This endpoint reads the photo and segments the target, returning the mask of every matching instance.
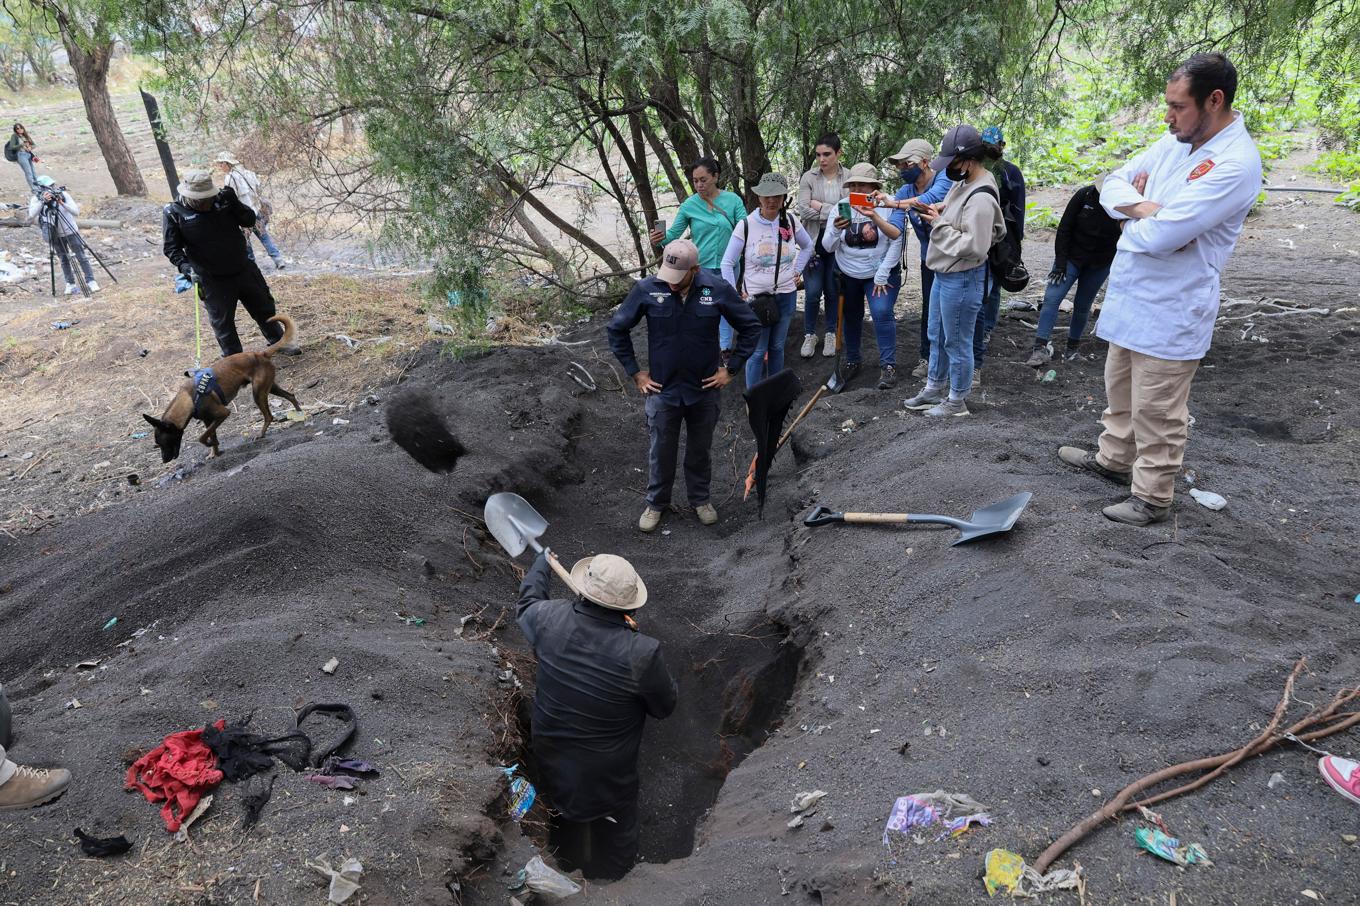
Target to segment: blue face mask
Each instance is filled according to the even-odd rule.
[[[907,183],[913,183],[922,175],[922,168],[918,165],[913,165],[910,167],[899,171],[901,178]]]

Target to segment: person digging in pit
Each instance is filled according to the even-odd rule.
[[[659,525],[663,511],[670,505],[682,423],[688,435],[684,469],[689,501],[702,525],[714,525],[719,517],[710,500],[712,438],[720,413],[720,393],[755,350],[762,326],[751,308],[725,279],[700,271],[698,248],[689,240],[677,239],[665,246],[657,276],[639,279],[607,327],[611,349],[646,399],[645,409],[650,436],[647,505],[637,524],[642,532],[653,532]],[[720,363],[719,317],[725,317],[737,333],[736,348],[725,367]],[[647,320],[648,368],[642,369],[635,354],[630,332],[645,316]]]
[[[276,314],[276,303],[264,278],[249,254],[243,229],[255,226],[257,214],[240,200],[230,185],[217,190],[208,171],[189,171],[177,187],[179,198],[163,209],[163,252],[180,273],[199,285],[202,300],[223,356],[243,352],[235,321],[238,300],[258,325],[271,345],[283,337],[283,326],[268,321]],[[295,346],[279,350],[290,356],[301,351]]]
[[[664,720],[676,707],[677,687],[662,658],[659,641],[638,631],[631,615],[647,602],[647,587],[627,560],[607,553],[579,560],[570,572],[579,599],[549,599],[550,563],[541,552],[522,582],[516,610],[517,622],[539,660],[531,726],[531,748],[537,765],[539,784],[555,811],[550,828],[550,843],[567,872],[580,868],[587,879],[619,879],[635,865],[638,849],[638,752],[647,716]]]

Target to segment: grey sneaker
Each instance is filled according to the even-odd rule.
[[[638,526],[641,531],[645,533],[651,533],[657,528],[661,520],[662,515],[662,511],[648,506],[641,515],[638,522]]]
[[[923,413],[928,417],[958,417],[971,415],[964,400],[948,398]]]
[[[803,358],[809,358],[813,356],[816,350],[817,342],[817,336],[814,334],[805,334],[800,350],[800,356]]]
[[[882,368],[880,372],[880,379],[877,385],[877,389],[882,390],[889,390],[896,386],[897,382],[897,375],[896,368],[890,364]]]
[[[927,359],[921,359],[911,373],[911,377],[918,379],[925,379],[928,373],[929,363]]]
[[[1131,483],[1131,472],[1108,468],[1098,461],[1096,453],[1072,446],[1061,446],[1058,451],[1059,458],[1065,463],[1071,466],[1089,471],[1111,481],[1127,486]]]
[[[927,385],[916,395],[903,401],[904,408],[914,411],[921,411],[929,409],[941,403],[945,399],[943,388],[933,389]]]
[[[702,524],[707,526],[716,524],[718,520],[718,514],[715,507],[710,503],[705,503],[695,507],[695,512],[698,519]]]
[[[982,384],[982,369],[980,366],[974,368],[974,374],[970,385],[970,389],[979,388]]]
[[[1137,527],[1141,527],[1165,521],[1169,515],[1170,507],[1158,507],[1134,496],[1130,496],[1125,502],[1103,508],[1103,515],[1112,521]]]
[[[837,353],[837,340],[835,331],[828,331],[825,335],[822,353],[824,357],[835,357]]]
[[[1041,367],[1049,362],[1054,354],[1054,350],[1051,343],[1045,343],[1044,345],[1035,347],[1033,351],[1025,363],[1027,367],[1036,368]]]
[[[1082,360],[1084,357],[1079,345],[1073,345],[1069,343],[1063,355],[1063,360],[1067,362],[1074,362]]]
[[[42,805],[60,796],[70,785],[71,775],[68,770],[59,768],[41,769],[15,764],[16,770],[9,780],[0,785],[0,811],[27,809]]]

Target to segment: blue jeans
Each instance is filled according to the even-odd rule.
[[[249,229],[249,232],[258,238],[269,256],[277,263],[283,255],[266,229],[258,226]],[[254,261],[253,246],[248,235],[246,239],[247,252],[249,260]]]
[[[1069,344],[1074,344],[1080,340],[1085,330],[1093,303],[1110,270],[1110,266],[1081,266],[1068,261],[1064,278],[1056,285],[1047,286],[1038,322],[1036,338],[1043,341],[1048,341],[1057,322],[1060,304],[1074,284],[1076,285],[1069,331]]]
[[[983,281],[986,264],[957,273],[935,273],[930,306],[929,337],[931,343],[927,386],[937,390],[948,385],[952,399],[966,399],[971,387],[974,368],[973,352],[975,331],[983,304]]]
[[[33,157],[32,153],[26,150],[19,150],[17,153],[17,162],[23,171],[30,190],[36,190],[36,176],[33,164]]]
[[[844,299],[843,326],[847,364],[858,364],[861,360],[862,327],[865,301],[867,297],[878,346],[880,367],[896,366],[896,325],[894,307],[902,282],[901,266],[891,270],[886,293],[874,295],[874,277],[854,278],[841,273],[838,278]]]
[[[920,279],[922,291],[922,304],[920,317],[919,338],[919,354],[921,359],[928,361],[930,356],[929,323],[929,307],[931,292],[933,284],[934,274],[926,265],[923,258],[920,265]]]
[[[775,374],[784,369],[785,347],[797,301],[797,292],[775,294],[779,304],[780,318],[776,324],[761,329],[755,351],[745,364],[745,380],[748,388],[764,378]]]
[[[999,319],[1001,289],[995,278],[986,272],[987,266],[985,262],[982,266],[988,291],[977,317],[972,346],[972,352],[975,367],[982,368],[982,360],[988,348],[989,338]]]
[[[803,275],[805,296],[804,303],[803,330],[805,335],[816,335],[819,310],[824,301],[826,332],[836,332],[838,312],[838,272],[836,268],[834,255],[823,252],[818,244],[817,252],[810,259]]]

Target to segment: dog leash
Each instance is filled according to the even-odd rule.
[[[202,300],[199,283],[194,281],[194,289],[196,302],[194,306],[195,322],[195,339],[196,343],[195,356],[195,370],[201,369],[201,349],[202,345],[201,336],[201,314]]]

